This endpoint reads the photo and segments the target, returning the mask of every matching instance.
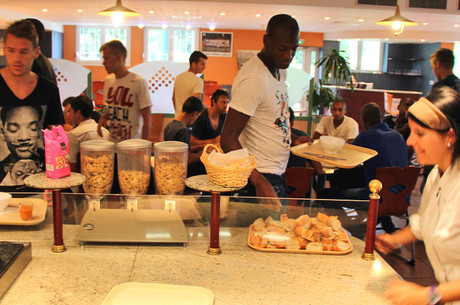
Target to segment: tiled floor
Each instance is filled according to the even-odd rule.
[[[384,259],[394,268],[403,279],[426,286],[432,285],[437,283],[434,277],[433,271],[426,254],[423,242],[419,241],[415,243],[415,268],[407,264],[400,258],[393,254],[387,255],[381,254]],[[421,196],[420,187],[421,179],[420,177],[416,187],[412,193],[411,198],[411,206],[409,209],[409,213],[413,213],[417,210],[420,203]],[[401,255],[407,258],[411,258],[410,246],[406,246],[401,249]],[[398,227],[402,227],[405,225],[405,221],[393,217],[393,221]]]

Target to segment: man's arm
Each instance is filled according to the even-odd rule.
[[[173,89],[172,103],[173,102],[174,111],[176,111],[176,104],[175,93]]]
[[[98,121],[97,132],[100,137],[103,137],[102,128],[103,127],[107,128],[107,121],[109,120],[110,116],[110,114],[108,110],[100,117],[100,118]]]
[[[203,147],[208,144],[215,144],[219,143],[221,137],[219,136],[216,137],[212,139],[201,140],[192,134],[191,137],[191,147],[194,148],[199,147]]]
[[[221,147],[224,152],[227,152],[240,149],[243,147],[242,146],[238,139],[240,135],[244,129],[250,117],[247,115],[235,110],[232,108],[230,108],[227,115],[222,132],[221,137]],[[251,173],[249,179],[254,185],[256,190],[257,197],[278,197],[272,186],[258,170],[254,169]],[[280,206],[281,204],[278,200],[277,204]]]
[[[152,121],[151,116],[151,108],[150,106],[140,110],[141,115],[143,119],[142,134],[142,139],[149,140],[150,140],[150,134]]]
[[[319,139],[321,135],[322,134],[317,131],[315,131],[312,138],[314,140]]]

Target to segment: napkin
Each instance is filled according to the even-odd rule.
[[[248,152],[246,148],[245,148],[237,150],[226,153],[219,153],[215,151],[215,150],[210,153],[208,157],[208,162],[214,165],[224,167],[228,167],[233,166],[233,164],[248,156]],[[249,160],[244,161],[239,167],[245,167],[249,165]]]

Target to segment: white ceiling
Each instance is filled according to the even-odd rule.
[[[424,9],[407,8],[407,0],[399,0],[401,15],[419,23],[418,27],[406,27],[404,33],[397,37],[393,36],[389,27],[379,26],[375,22],[394,15],[394,7],[357,5],[355,0],[241,0],[163,1],[141,0],[123,0],[123,5],[140,13],[139,17],[127,17],[124,24],[135,25],[141,22],[148,26],[159,26],[164,23],[172,27],[184,27],[187,23],[194,27],[206,28],[212,24],[216,26],[216,30],[223,29],[264,29],[268,20],[272,15],[283,13],[294,15],[303,32],[323,32],[325,39],[356,38],[374,38],[407,41],[419,41],[424,38],[427,42],[449,42],[460,41],[460,27],[455,27],[454,24],[460,24],[460,13],[457,9],[458,0],[448,0],[448,10]],[[116,0],[0,0],[0,28],[5,28],[9,22],[26,17],[33,17],[41,20],[47,29],[62,31],[64,25],[95,25],[110,24],[110,18],[96,13],[115,5]],[[49,11],[41,12],[45,7]],[[225,17],[219,14],[225,12]],[[186,10],[191,14],[185,15]],[[329,21],[323,18],[330,17]],[[423,21],[429,24],[422,25]],[[81,13],[76,11],[82,9]]]

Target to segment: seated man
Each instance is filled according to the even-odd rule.
[[[201,151],[191,153],[190,132],[189,126],[190,127],[203,109],[203,105],[200,99],[194,96],[189,96],[182,106],[182,111],[176,117],[176,118],[167,125],[164,130],[164,141],[178,141],[186,143],[189,147],[187,177],[206,173],[203,165],[200,160]]]
[[[290,153],[289,160],[287,166],[287,168],[292,167],[306,167],[307,161],[307,159],[294,155],[291,151]],[[293,128],[295,117],[294,111],[293,111],[291,107],[289,107],[290,119],[291,134],[292,134],[298,137],[307,136],[307,135],[304,131],[294,128]]]
[[[415,103],[414,99],[410,97],[405,97],[401,99],[401,100],[397,108],[399,112],[398,117],[390,116],[385,118],[384,122],[388,124],[390,128],[394,129],[402,135],[406,142],[410,134],[410,129],[408,123],[408,119],[406,116],[409,107]]]
[[[357,122],[353,119],[345,115],[346,113],[346,103],[342,98],[338,97],[331,105],[331,116],[324,117],[317,126],[315,131],[313,135],[313,139],[319,139],[321,135],[326,135],[338,137],[344,139],[348,143],[352,143],[358,134],[358,130],[359,130]]]
[[[69,114],[74,128],[67,133],[69,142],[69,153],[71,168],[72,171],[79,171],[78,165],[79,161],[80,143],[90,140],[109,140],[110,133],[106,128],[102,128],[103,137],[100,137],[97,132],[97,128],[98,124],[91,118],[93,107],[92,101],[86,96],[81,95],[76,97],[71,100]]]
[[[334,188],[325,190],[319,197],[334,199],[368,199],[369,191],[368,185],[370,181],[374,179],[376,174],[376,169],[380,167],[388,167],[395,166],[404,167],[408,165],[407,156],[407,147],[401,135],[394,130],[389,128],[387,124],[382,122],[382,115],[379,106],[374,103],[368,103],[361,108],[361,117],[365,130],[360,132],[352,144],[378,151],[378,155],[364,162],[362,177],[356,176],[352,176],[353,171],[341,170],[334,174]],[[380,217],[379,221],[386,232],[391,233],[395,229],[390,217]],[[361,180],[362,187],[348,188],[350,180]],[[340,180],[344,181],[341,184]]]
[[[404,97],[406,98],[402,98],[398,106],[399,113],[398,117],[390,116],[386,117],[384,121],[386,123],[390,126],[389,127],[400,133],[403,137],[404,141],[408,141],[407,140],[410,134],[410,128],[408,122],[408,118],[406,117],[408,109],[411,106],[415,103],[415,100],[409,97]],[[410,161],[414,152],[413,147],[408,147],[408,160]]]
[[[226,113],[229,101],[229,95],[225,90],[218,89],[212,94],[211,101],[211,108],[205,109],[198,117],[193,124],[191,138],[191,148],[204,147],[207,143],[216,144],[220,142],[220,136],[226,116]]]

